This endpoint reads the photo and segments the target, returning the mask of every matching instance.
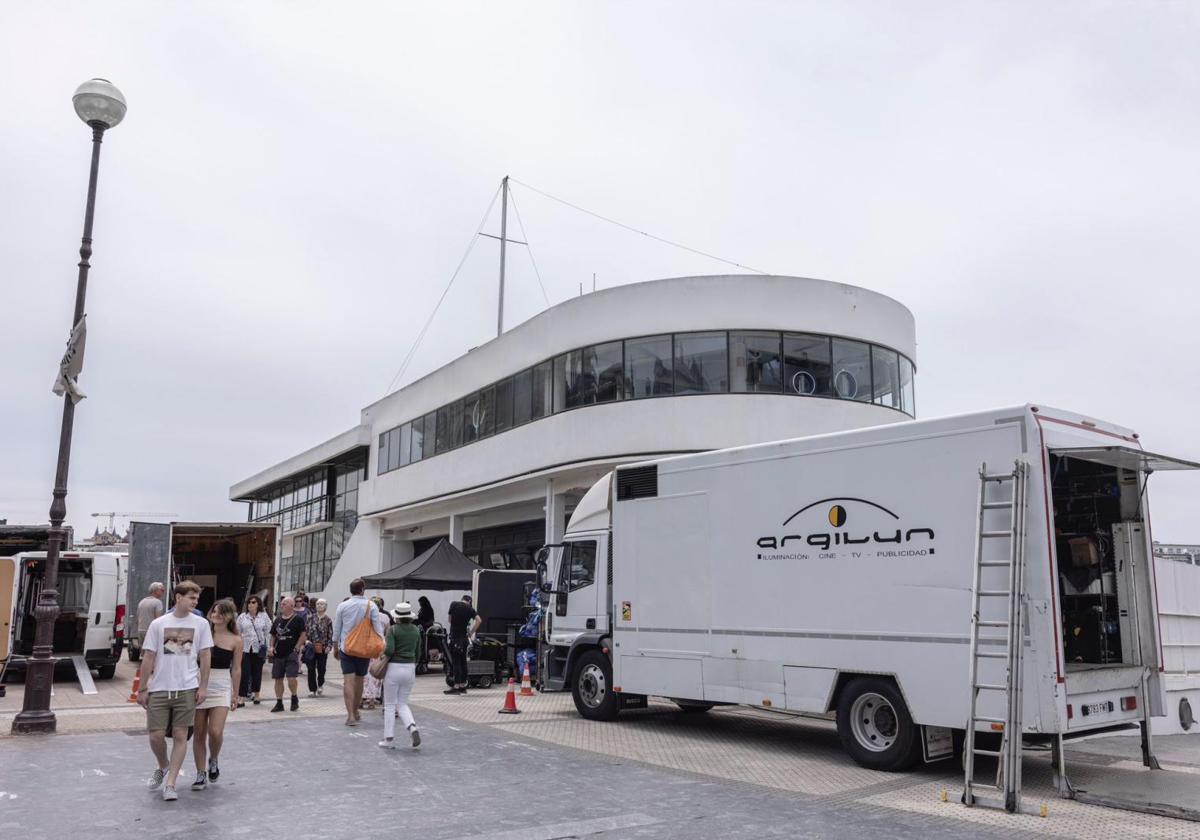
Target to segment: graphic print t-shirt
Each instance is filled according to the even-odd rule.
[[[304,620],[298,613],[294,613],[289,619],[278,615],[273,622],[271,633],[276,637],[275,648],[275,654],[277,658],[285,658],[291,655],[295,648],[300,635],[304,632],[305,626]]]
[[[197,688],[199,684],[198,654],[214,645],[209,620],[190,614],[180,619],[172,612],[154,620],[147,631],[142,649],[155,652],[154,672],[150,679],[148,687],[150,692],[169,691],[180,691]]]

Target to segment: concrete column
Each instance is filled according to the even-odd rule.
[[[563,538],[565,527],[565,513],[567,498],[566,494],[554,493],[553,480],[547,480],[545,495],[545,544],[560,543]]]
[[[452,514],[449,518],[449,529],[448,542],[462,552],[464,543],[464,517],[460,514]]]

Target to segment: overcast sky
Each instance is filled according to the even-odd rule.
[[[75,86],[94,75],[111,79],[127,95],[129,115],[104,141],[87,312],[89,336],[72,456],[67,522],[90,534],[94,511],[164,512],[180,519],[245,518],[245,507],[227,502],[229,485],[356,424],[362,406],[382,396],[462,255],[503,174],[650,232],[774,273],[821,277],[891,294],[915,312],[918,344],[917,407],[923,417],[1031,401],[1065,407],[1135,428],[1150,450],[1200,458],[1197,317],[1200,202],[1200,7],[1189,3],[828,3],[700,2],[408,4],[252,3],[4,3],[0,7],[4,126],[0,133],[0,442],[0,516],[15,524],[46,521],[62,405],[49,391],[70,325],[91,136],[70,107]],[[727,266],[635,236],[515,186],[514,196],[551,304],[597,282],[602,287],[662,277],[728,272]],[[496,242],[480,239],[404,378],[406,383],[492,337],[495,322]],[[1156,539],[1200,542],[1200,476],[1158,475],[1151,482]],[[527,253],[514,247],[510,261],[510,325],[546,307]]]

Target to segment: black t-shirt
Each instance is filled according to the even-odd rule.
[[[449,607],[450,635],[456,638],[466,638],[468,625],[477,615],[473,607],[462,601],[455,601]]]
[[[289,619],[278,615],[274,620],[271,630],[272,635],[276,637],[275,648],[275,656],[280,657],[288,657],[294,650],[299,637],[305,631],[305,621],[298,613],[294,613]]]

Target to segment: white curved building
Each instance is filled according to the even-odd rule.
[[[569,511],[592,483],[617,463],[900,421],[914,416],[915,326],[911,312],[893,299],[854,286],[785,276],[726,275],[667,279],[610,288],[561,303],[362,410],[358,426],[232,486],[230,499],[250,502],[250,519],[284,524],[282,589],[343,595],[352,577],[394,567],[443,536],[486,567],[528,568],[537,546],[560,538]]]

